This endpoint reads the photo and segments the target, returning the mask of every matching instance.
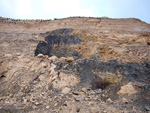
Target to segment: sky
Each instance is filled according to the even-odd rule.
[[[0,0],[0,15],[1,17],[5,17],[17,19],[46,19],[63,18],[75,16],[95,17],[100,17],[119,18],[137,18],[145,22],[150,23],[150,0]]]

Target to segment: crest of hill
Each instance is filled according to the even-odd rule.
[[[96,34],[99,33],[121,32],[150,32],[150,25],[138,19],[133,18],[115,19],[104,17],[72,17],[60,19],[56,19],[56,18],[53,20],[50,19],[46,20],[29,20],[13,19],[0,17],[0,24],[1,24],[0,28],[0,32],[3,33],[5,32],[10,33],[44,33],[48,31],[65,28],[71,28],[81,30],[87,30],[92,33]]]

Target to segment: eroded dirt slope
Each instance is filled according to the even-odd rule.
[[[68,113],[72,112],[74,113],[78,112],[85,113],[101,113],[106,112],[110,113],[125,112],[134,112],[141,113],[150,111],[150,31],[150,25],[143,22],[137,19],[121,19],[99,18],[79,18],[75,17],[73,18],[69,18],[43,22],[36,22],[32,21],[25,23],[8,23],[0,22],[0,99],[0,112],[5,113],[9,112],[12,113],[22,113],[26,112],[35,113],[41,113],[57,112]]]

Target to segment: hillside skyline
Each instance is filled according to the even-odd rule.
[[[150,1],[148,0],[131,0],[133,1],[125,0],[116,0],[112,1],[110,0],[106,1],[98,0],[71,0],[73,1],[67,0],[60,1],[58,0],[53,1],[51,0],[25,0],[27,1],[21,0],[1,0],[0,3],[0,16],[5,17],[17,19],[46,19],[63,18],[75,16],[96,17],[106,17],[104,16],[111,18],[137,18],[145,22],[150,23],[150,16],[148,12],[150,9]]]

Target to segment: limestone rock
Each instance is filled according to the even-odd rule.
[[[49,107],[51,106],[46,106],[47,109],[51,108]]]
[[[59,103],[55,103],[54,106],[57,106],[58,104]]]
[[[64,105],[67,106],[67,102],[64,102]]]
[[[113,103],[113,102],[110,97],[109,99],[108,97],[107,102],[112,103]]]
[[[66,57],[65,59],[65,57],[60,57],[58,60],[61,62],[65,62]]]
[[[64,60],[67,62],[73,62],[74,60],[74,58],[73,57],[69,57]]]
[[[86,93],[87,91],[87,89],[86,88],[82,88],[82,91]]]
[[[129,101],[125,98],[123,96],[122,101],[123,103],[127,104]]]
[[[121,87],[121,89],[116,93],[119,95],[129,94],[128,95],[134,94],[138,92],[137,88],[136,90],[135,87],[131,84],[133,83],[128,83],[128,84]]]
[[[64,94],[68,94],[71,90],[70,88],[66,87],[62,90],[63,95]]]
[[[47,58],[49,56],[41,54],[40,54],[39,53],[37,57],[40,58]]]
[[[58,58],[55,56],[53,56],[49,58],[49,60],[54,61],[56,61]]]

